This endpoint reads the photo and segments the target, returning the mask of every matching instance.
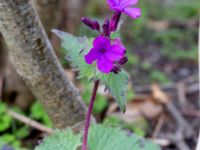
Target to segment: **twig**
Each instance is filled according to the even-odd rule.
[[[173,118],[176,121],[177,127],[179,130],[180,128],[184,130],[183,131],[186,137],[191,137],[193,134],[193,130],[190,126],[189,124],[182,115],[176,107],[172,102],[167,103],[165,106],[164,104],[165,109]]]
[[[53,133],[53,129],[51,128],[49,128],[35,121],[28,118],[27,117],[17,113],[9,109],[8,108],[7,112],[10,116],[28,125],[41,131],[49,134]]]
[[[182,82],[178,83],[177,84],[177,91],[178,99],[180,103],[181,109],[182,109],[186,106],[187,102],[187,100],[185,94],[186,93],[185,88],[185,84]]]
[[[159,119],[156,126],[152,135],[152,138],[155,139],[158,135],[163,125],[165,119],[164,115],[161,115],[159,118]]]
[[[167,140],[169,139],[161,138],[157,138],[155,139],[148,139],[153,142],[154,142],[154,143],[159,145],[163,147],[165,147],[171,144],[171,141]]]
[[[190,150],[190,149],[184,140],[186,136],[188,138],[192,136],[193,134],[193,130],[190,126],[188,122],[187,122],[179,111],[171,101],[164,105],[165,110],[167,111],[176,122],[176,127],[178,131],[174,134],[167,134],[161,135],[161,138],[166,138],[168,139],[178,147],[178,149],[183,150]]]
[[[167,139],[172,143],[176,145],[179,150],[191,150],[185,142],[184,139],[182,132],[180,130],[178,131],[174,134],[161,134],[160,137],[162,138],[166,138]]]
[[[200,133],[199,131],[199,136],[197,145],[196,150],[200,150]]]
[[[195,117],[200,118],[200,111],[196,110],[183,110],[182,113],[184,115]]]
[[[198,79],[197,75],[192,75],[194,76],[191,76],[184,80],[178,83],[174,83],[160,84],[158,85],[162,90],[167,91],[172,91],[177,90],[177,84],[181,83],[181,82],[185,85],[185,89],[186,93],[189,93],[198,92],[199,88]],[[147,93],[151,92],[152,88],[151,90],[151,85],[141,85],[139,86],[134,86],[134,91],[137,93]]]

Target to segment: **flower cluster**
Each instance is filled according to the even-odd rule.
[[[98,21],[94,21],[86,17],[82,17],[82,22],[90,28],[90,29],[98,31],[101,34],[93,40],[93,48],[84,56],[86,63],[91,64],[95,61],[99,70],[103,73],[107,74],[111,72],[117,73],[122,69],[120,69],[122,65],[126,63],[129,59],[125,56],[126,52],[126,49],[119,38],[115,39],[110,39],[111,32],[115,32],[118,26],[121,15],[123,13],[127,14],[129,16],[134,19],[140,17],[141,13],[139,8],[135,8],[131,6],[137,4],[138,0],[107,0],[107,3],[110,8],[110,9],[114,11],[114,13],[111,19],[106,19],[103,24],[101,30]]]

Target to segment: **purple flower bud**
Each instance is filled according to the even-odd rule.
[[[112,72],[116,74],[120,72],[121,70],[120,66],[118,65],[114,65],[113,70],[112,68]]]
[[[128,58],[129,57],[125,56],[124,57],[120,59],[119,63],[120,65],[124,65],[128,60]]]
[[[106,19],[102,27],[103,29],[103,34],[108,37],[110,36],[110,22],[107,18],[107,21]]]
[[[94,25],[96,30],[99,31],[100,30],[100,26],[98,22],[96,21],[94,21]]]
[[[117,29],[117,28],[121,14],[121,12],[120,11],[116,11],[113,15],[111,19],[110,26],[110,31],[116,31]]]
[[[99,31],[100,30],[100,26],[98,22],[96,21],[94,21],[86,17],[82,17],[82,19],[81,19],[83,23],[92,29],[95,30]]]

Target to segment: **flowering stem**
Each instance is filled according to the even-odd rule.
[[[88,133],[90,125],[91,116],[93,107],[94,106],[94,102],[96,97],[97,91],[99,84],[99,80],[95,81],[92,94],[88,108],[88,109],[86,117],[84,132],[83,140],[82,149],[83,150],[87,150],[87,149]]]

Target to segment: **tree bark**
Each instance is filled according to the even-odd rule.
[[[3,76],[4,70],[6,63],[7,53],[5,49],[5,46],[2,35],[0,33],[0,101],[2,97],[2,92],[3,80]]]
[[[25,84],[16,72],[15,68],[13,66],[10,62],[8,58],[9,58],[8,53],[8,48],[7,48],[4,40],[1,33],[0,34],[0,99],[7,102],[11,102],[16,105],[23,109],[27,109],[32,103],[35,98],[34,97],[30,90]]]
[[[85,108],[81,100],[79,93],[72,83],[68,79],[65,75],[64,71],[59,62],[53,50],[42,26],[38,16],[33,8],[30,0],[0,0],[0,29],[9,47],[11,56],[17,70],[17,71],[31,89],[35,95],[42,103],[53,122],[56,128],[63,128],[67,126],[72,126],[83,121],[85,117]]]
[[[61,11],[60,6],[61,8],[61,1],[63,0],[33,0],[33,3],[40,17],[42,23],[45,29],[48,36],[50,37],[51,33],[51,29],[56,28],[59,24],[60,18],[59,18],[61,15]]]
[[[2,74],[6,64],[7,58],[6,60],[7,56],[7,51],[6,50],[4,41],[2,36],[0,32],[0,74]]]
[[[65,30],[71,33],[77,33],[81,20],[82,17],[87,3],[87,0],[62,0],[62,5],[61,9],[63,14],[60,22],[60,26],[59,27],[63,30]]]

